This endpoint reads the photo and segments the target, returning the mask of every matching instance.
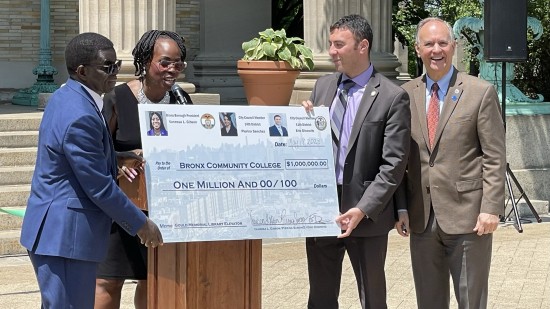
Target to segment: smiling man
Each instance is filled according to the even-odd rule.
[[[103,103],[101,95],[114,89],[121,63],[110,40],[97,33],[83,33],[70,40],[65,51],[66,67],[71,78],[53,94],[45,110],[39,130],[37,161],[32,181],[31,190],[21,231],[21,243],[28,251],[37,279],[42,301],[42,308],[76,308],[93,309],[94,303],[96,270],[99,262],[105,259],[112,220],[116,222],[131,235],[138,235],[144,244],[154,247],[162,243],[162,236],[157,226],[149,219],[126,197],[116,184],[117,164],[111,137],[101,113]]]
[[[306,245],[310,288],[308,308],[337,309],[342,271],[342,263],[346,250],[354,270],[362,308],[387,308],[386,299],[385,263],[388,241],[388,233],[395,224],[395,192],[402,180],[406,167],[410,138],[410,121],[409,98],[405,91],[376,71],[370,61],[373,39],[372,27],[364,17],[357,15],[349,15],[342,18],[330,27],[329,54],[337,72],[319,78],[308,101],[301,103],[311,113],[315,106],[329,106],[330,110],[335,169],[340,215],[336,220],[343,232],[337,237],[311,237],[306,239]]]
[[[423,61],[427,74],[403,85],[411,99],[411,146],[406,180],[407,186],[408,212],[400,212],[396,226],[400,235],[407,236],[411,232],[410,249],[418,305],[420,309],[449,308],[449,273],[452,277],[456,297],[460,308],[487,308],[488,280],[491,257],[492,234],[498,226],[499,216],[504,213],[505,153],[505,137],[499,102],[495,88],[486,81],[457,71],[451,63],[456,45],[450,25],[438,18],[423,19],[418,25],[416,39],[416,52]]]

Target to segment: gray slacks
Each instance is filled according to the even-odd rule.
[[[479,236],[475,233],[452,235],[445,233],[439,226],[432,210],[426,230],[422,233],[412,233],[410,243],[412,266],[418,306],[419,309],[442,309],[449,308],[450,294],[449,274],[452,278],[456,298],[460,309],[482,309],[487,307],[488,289],[488,280],[490,268],[492,245],[492,233]]]
[[[308,309],[337,309],[342,273],[342,263],[346,250],[350,259],[355,275],[362,309],[386,309],[386,283],[384,270],[388,241],[388,234],[380,236],[368,237],[349,237],[342,239],[334,237],[314,237],[306,238],[306,247],[310,290],[308,304]]]

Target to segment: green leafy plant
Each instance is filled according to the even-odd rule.
[[[306,68],[311,71],[314,67],[313,58],[313,54],[311,49],[305,45],[305,41],[298,37],[293,37],[287,38],[285,29],[275,31],[270,28],[258,33],[260,36],[242,44],[242,48],[245,54],[242,59],[248,61],[262,60],[273,61],[287,61],[293,69],[301,69]]]

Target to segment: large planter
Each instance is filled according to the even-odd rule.
[[[251,61],[239,60],[237,64],[238,72],[243,84],[249,105],[285,106],[289,104],[295,81],[298,76],[300,71],[291,67],[286,61]]]

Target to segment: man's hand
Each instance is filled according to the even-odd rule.
[[[158,246],[163,244],[163,239],[159,229],[157,225],[151,220],[148,217],[146,222],[140,229],[137,233],[138,237],[141,239],[141,243],[145,245],[146,247],[150,247],[154,248]]]
[[[400,211],[399,213],[398,211],[398,220],[395,224],[395,227],[399,235],[403,236],[404,237],[408,237],[409,235],[409,221],[408,212],[404,211]]]
[[[484,234],[488,234],[494,232],[497,228],[500,221],[498,215],[496,215],[485,213],[480,213],[478,217],[476,225],[474,229],[472,230],[475,232],[480,236]]]
[[[309,114],[310,112],[313,116],[313,103],[309,100],[305,101],[302,101],[302,105],[305,109],[305,111]]]
[[[362,219],[365,218],[365,214],[358,208],[352,208],[346,212],[346,213],[342,214],[335,219],[336,222],[341,229],[345,231],[345,232],[339,235],[338,234],[338,238],[344,238],[350,236],[351,233],[357,226]]]

